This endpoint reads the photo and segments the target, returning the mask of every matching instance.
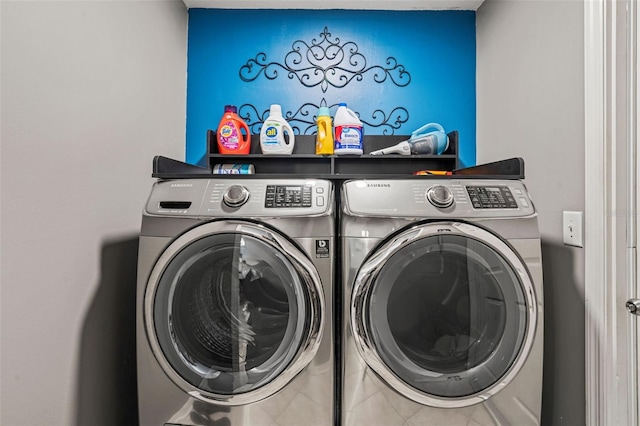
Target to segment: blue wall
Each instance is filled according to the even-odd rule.
[[[461,163],[467,166],[475,164],[476,107],[475,11],[420,11],[262,10],[189,9],[187,100],[187,131],[186,162],[206,165],[206,130],[217,128],[225,104],[235,104],[257,134],[271,103],[278,103],[298,134],[315,134],[313,119],[319,105],[328,105],[334,114],[338,102],[347,102],[365,124],[365,135],[386,134],[407,135],[427,122],[439,122],[448,131],[459,130]],[[317,71],[328,70],[326,81],[320,74],[301,70],[315,65]]]

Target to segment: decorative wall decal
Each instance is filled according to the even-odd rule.
[[[311,103],[306,103],[299,107],[295,112],[283,110],[283,116],[293,128],[295,134],[309,135],[316,133],[316,116],[319,106],[328,106],[323,98],[319,105]],[[388,114],[379,109],[374,111],[371,115],[371,119],[365,119],[359,114],[361,121],[368,126],[375,128],[382,128],[382,135],[393,135],[395,131],[400,128],[402,124],[408,121],[409,117],[408,111],[403,107],[396,107]],[[244,104],[239,108],[238,112],[241,117],[248,125],[252,134],[259,134],[262,124],[269,115],[269,107],[261,112],[254,106],[250,104]],[[338,104],[329,105],[330,108],[336,108]]]
[[[293,42],[291,51],[286,54],[283,63],[267,61],[267,53],[261,52],[240,68],[239,73],[241,79],[246,82],[254,81],[263,74],[268,80],[275,80],[279,75],[279,70],[284,70],[289,79],[297,79],[303,85],[308,88],[319,86],[324,94],[329,87],[342,88],[348,85],[353,80],[362,81],[367,74],[372,75],[373,80],[377,83],[384,83],[388,79],[397,86],[404,87],[410,83],[412,75],[393,57],[388,57],[385,65],[375,65],[367,67],[367,61],[355,42],[349,41],[342,44],[338,37],[333,38],[326,26],[318,39],[313,38],[310,45],[301,39]]]
[[[395,107],[388,115],[383,111],[379,109],[375,110],[371,115],[372,122],[360,117],[361,121],[368,126],[375,128],[382,128],[382,135],[393,135],[397,129],[401,128],[401,125],[407,122],[409,118],[409,114],[407,109],[403,107]]]

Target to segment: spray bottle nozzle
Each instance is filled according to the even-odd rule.
[[[408,141],[402,141],[396,145],[382,149],[374,151],[369,154],[374,155],[398,154],[402,155],[411,155],[411,147]]]

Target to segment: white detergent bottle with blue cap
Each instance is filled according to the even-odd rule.
[[[282,115],[281,106],[277,104],[273,104],[270,108],[270,112],[268,117],[263,123],[260,134],[260,143],[262,154],[267,155],[289,155],[293,152],[295,141],[295,137],[292,128]]]
[[[334,154],[339,155],[351,154],[352,155],[363,155],[363,125],[356,113],[348,108],[346,103],[340,103],[335,115],[334,122]]]

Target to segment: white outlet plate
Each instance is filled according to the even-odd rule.
[[[563,244],[578,247],[583,247],[583,212],[571,211],[563,211]]]

